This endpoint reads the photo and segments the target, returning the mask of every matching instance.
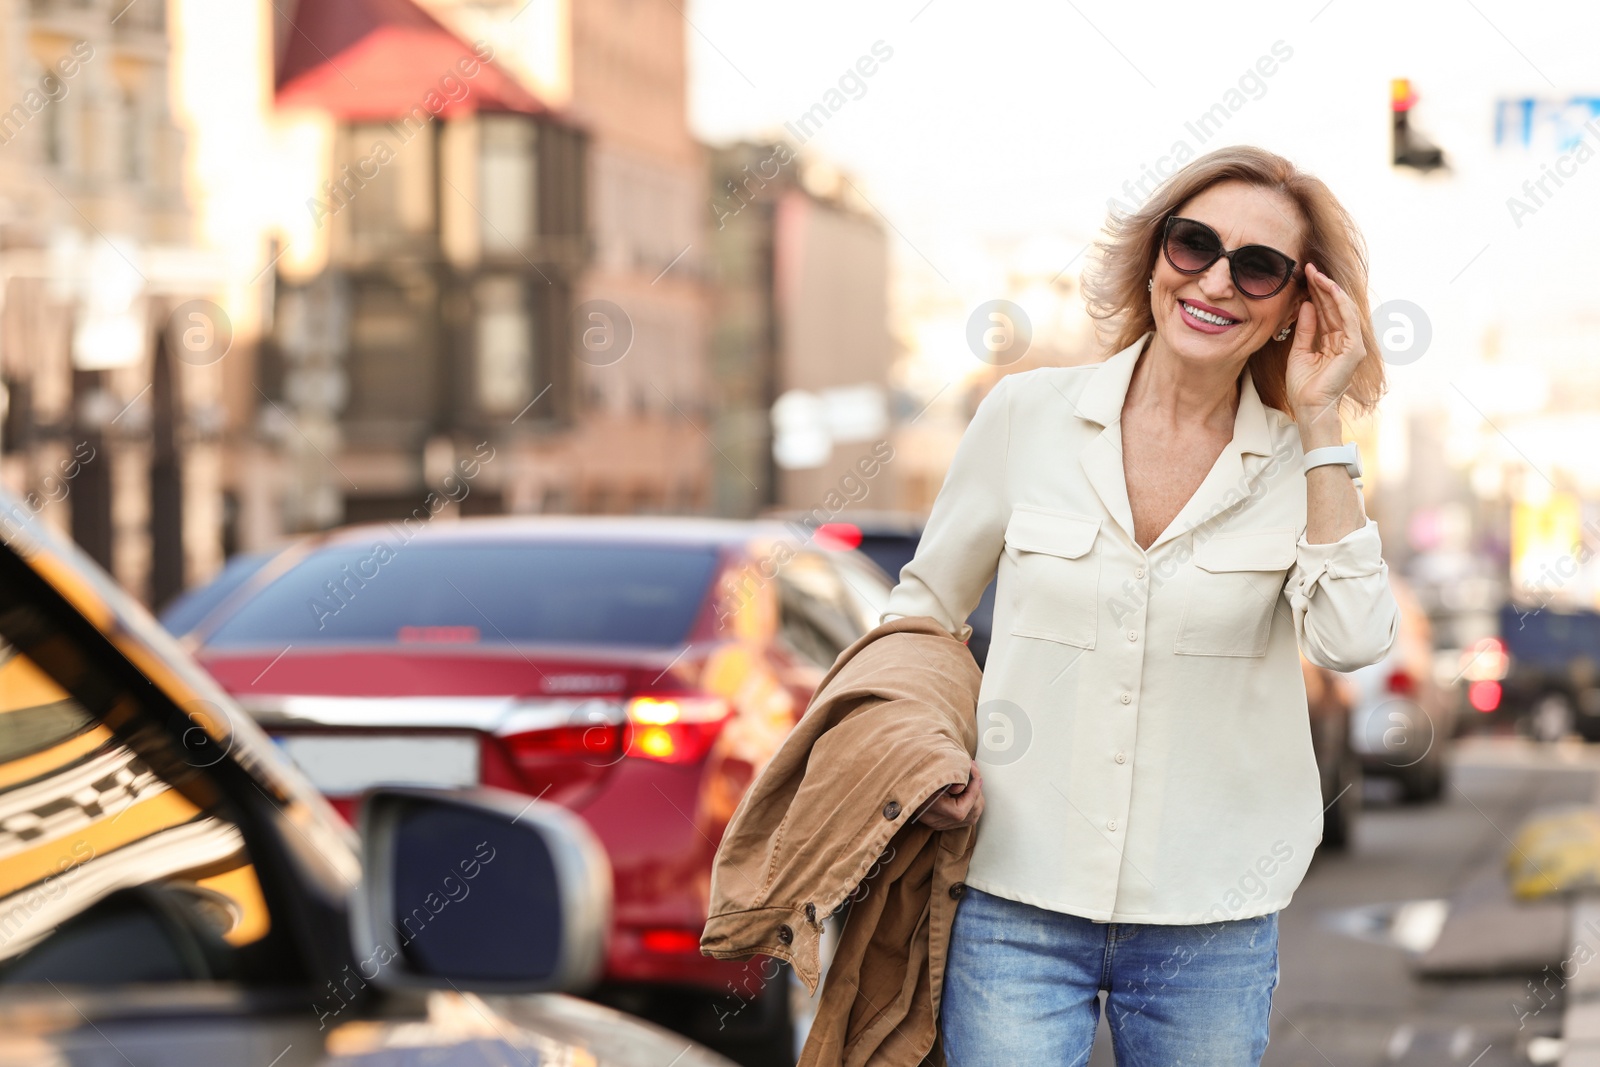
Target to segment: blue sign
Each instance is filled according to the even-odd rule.
[[[1511,98],[1496,101],[1494,140],[1496,147],[1516,146],[1524,148],[1551,147],[1560,153],[1573,149],[1600,113],[1600,96],[1574,96],[1563,100],[1535,98]],[[1595,124],[1595,132],[1600,133],[1600,124]]]

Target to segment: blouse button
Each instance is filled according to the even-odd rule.
[[[1107,826],[1108,830],[1115,831],[1117,827],[1117,822],[1114,818],[1107,821]]]
[[[1126,705],[1131,703],[1131,694],[1127,692],[1123,692],[1120,697],[1121,703]]]
[[[1114,758],[1116,763],[1123,764],[1126,762],[1126,754],[1120,751],[1116,753]]]
[[[1136,569],[1134,577],[1138,579],[1143,579],[1145,576],[1145,571],[1142,567]]]
[[[1130,630],[1127,635],[1130,641],[1137,641],[1137,635],[1136,631]]]

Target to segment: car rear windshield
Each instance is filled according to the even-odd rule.
[[[325,643],[436,644],[572,643],[661,647],[680,644],[687,636],[708,591],[718,561],[714,548],[627,544],[579,544],[542,542],[405,545],[391,539],[364,547],[340,545],[316,551],[252,597],[205,639],[208,647]]]

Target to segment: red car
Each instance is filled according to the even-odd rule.
[[[698,952],[715,846],[745,789],[803,712],[817,683],[842,649],[877,623],[891,584],[867,558],[795,524],[694,519],[538,517],[435,522],[414,531],[396,525],[353,527],[298,544],[265,564],[217,604],[186,636],[203,663],[348,818],[361,791],[379,782],[439,786],[489,785],[556,802],[580,814],[605,843],[615,873],[615,923],[606,966],[607,1000],[653,1015],[668,1001],[681,1029],[733,1032],[791,1048],[805,1025],[784,984],[752,980],[750,963],[710,960]]]

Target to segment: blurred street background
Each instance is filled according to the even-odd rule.
[[[28,513],[65,533],[166,622],[264,723],[296,695],[391,695],[325,688],[285,653],[304,638],[275,630],[239,598],[354,524],[437,529],[494,516],[614,516],[784,521],[850,558],[785,570],[773,639],[808,670],[773,685],[790,708],[863,627],[910,553],[971,412],[1002,375],[1102,358],[1079,288],[1107,213],[1135,208],[1181,163],[1224,144],[1258,143],[1324,178],[1365,231],[1390,390],[1376,414],[1349,426],[1407,622],[1391,660],[1344,678],[1306,666],[1329,812],[1324,850],[1284,919],[1283,969],[1268,1064],[1552,1064],[1568,1053],[1574,889],[1600,881],[1600,835],[1565,856],[1571,877],[1524,893],[1518,879],[1555,864],[1521,848],[1542,817],[1593,807],[1600,724],[1600,272],[1590,258],[1600,243],[1600,7],[1572,2],[1531,9],[1502,0],[1240,2],[1220,5],[680,0],[0,0],[0,481]],[[705,994],[726,976],[673,969],[697,947],[682,919],[637,930],[640,965],[601,999],[674,1026],[747,1062],[771,1062],[679,999],[679,978]],[[504,619],[406,619],[400,642],[474,643]],[[575,574],[613,577],[624,605],[633,563],[553,561],[546,572],[570,606],[585,598]],[[662,734],[666,763],[701,758],[684,737]],[[228,630],[280,652],[229,658]],[[705,576],[661,579],[685,597],[703,595]],[[522,753],[517,789],[536,780]]]
[[[487,440],[502,454],[442,516],[555,512],[751,516],[765,509],[816,507],[874,439],[892,441],[896,458],[851,507],[925,511],[974,402],[1004,372],[1099,358],[1076,285],[1107,210],[1136,206],[1179,161],[1228,142],[1262,142],[1323,176],[1351,208],[1370,241],[1380,333],[1393,337],[1390,398],[1361,434],[1386,551],[1456,649],[1487,633],[1507,593],[1592,605],[1600,562],[1565,560],[1600,511],[1588,439],[1600,424],[1600,377],[1588,355],[1587,233],[1595,213],[1585,170],[1600,109],[1565,41],[1584,36],[1585,8],[1507,38],[1483,13],[1385,12],[1375,41],[1372,8],[1343,1],[1301,14],[1237,4],[1204,56],[1116,12],[1010,10],[981,18],[958,5],[870,15],[843,5],[751,10],[720,4],[347,0],[319,5],[34,0],[9,6],[4,135],[4,477],[152,606],[215,574],[225,559],[344,523],[405,518],[460,456]]]

